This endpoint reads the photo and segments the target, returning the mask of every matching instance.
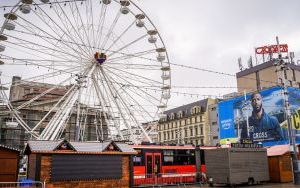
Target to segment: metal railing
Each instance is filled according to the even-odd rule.
[[[28,182],[0,182],[0,188],[20,188],[18,187],[23,188],[45,188],[46,186],[45,182],[37,181],[32,181]]]
[[[174,185],[178,185],[197,184],[202,184],[206,182],[206,179],[205,174],[201,173],[174,173],[161,173],[159,174],[148,174],[136,176],[134,178],[134,186],[136,187],[143,186],[141,187],[150,186],[155,186]]]

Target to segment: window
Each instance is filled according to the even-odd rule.
[[[192,124],[195,123],[195,117],[193,117],[192,116],[191,121]]]
[[[279,84],[283,84],[282,78],[279,78],[278,80]]]
[[[183,117],[183,113],[184,112],[180,111],[178,113],[178,118],[182,118]]]
[[[191,110],[191,114],[195,114],[199,113],[201,108],[199,107],[201,106],[194,106]]]
[[[193,128],[190,128],[190,136],[193,136]]]
[[[198,127],[195,127],[195,135],[198,135]]]
[[[174,161],[174,151],[172,150],[164,150],[163,153],[163,161],[164,165],[172,165]]]
[[[213,139],[218,139],[218,136],[213,136]]]
[[[200,118],[200,122],[204,121],[203,120],[201,115]]]
[[[194,107],[190,110],[192,115],[193,113],[194,115]]]
[[[205,140],[201,139],[200,140],[201,145],[204,145],[204,141]]]
[[[174,139],[174,131],[172,131],[171,134],[171,139]]]
[[[173,112],[170,116],[171,121],[172,120],[175,119],[175,116]]]
[[[186,128],[185,131],[185,137],[188,137],[188,132]]]
[[[164,132],[164,140],[166,140],[166,132]]]
[[[191,150],[175,150],[174,156],[174,160],[173,164],[176,165],[190,165],[195,164],[195,151]]]
[[[134,166],[142,166],[143,165],[142,162],[142,156],[138,155],[139,156],[134,156],[133,158],[133,162]]]
[[[200,126],[200,135],[203,135],[203,128],[204,127]]]
[[[288,71],[284,70],[284,78],[287,79],[287,72]]]

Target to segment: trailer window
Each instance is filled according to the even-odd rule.
[[[142,157],[140,156],[134,156],[133,158],[133,162],[134,166],[142,166]]]
[[[163,156],[163,161],[164,165],[172,165],[174,161],[174,151],[172,150],[164,150],[163,152],[164,158]]]
[[[193,150],[177,150],[175,155],[174,164],[177,165],[195,165],[195,151]]]

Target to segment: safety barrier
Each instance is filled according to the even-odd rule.
[[[0,187],[3,188],[45,188],[46,186],[45,182],[35,181],[25,181],[21,182],[0,182]]]
[[[173,173],[162,173],[158,174],[148,174],[136,176],[134,178],[134,186],[136,187],[143,186],[154,186],[173,185],[177,185],[196,184],[196,183],[200,184],[204,183],[206,180],[205,175],[201,173],[187,173],[183,174]]]

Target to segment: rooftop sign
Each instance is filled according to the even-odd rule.
[[[278,53],[278,46],[276,45],[271,45],[269,46],[265,46],[256,48],[255,50],[256,54],[263,54]],[[288,52],[288,45],[286,44],[281,44],[279,45],[280,49],[280,52]]]

